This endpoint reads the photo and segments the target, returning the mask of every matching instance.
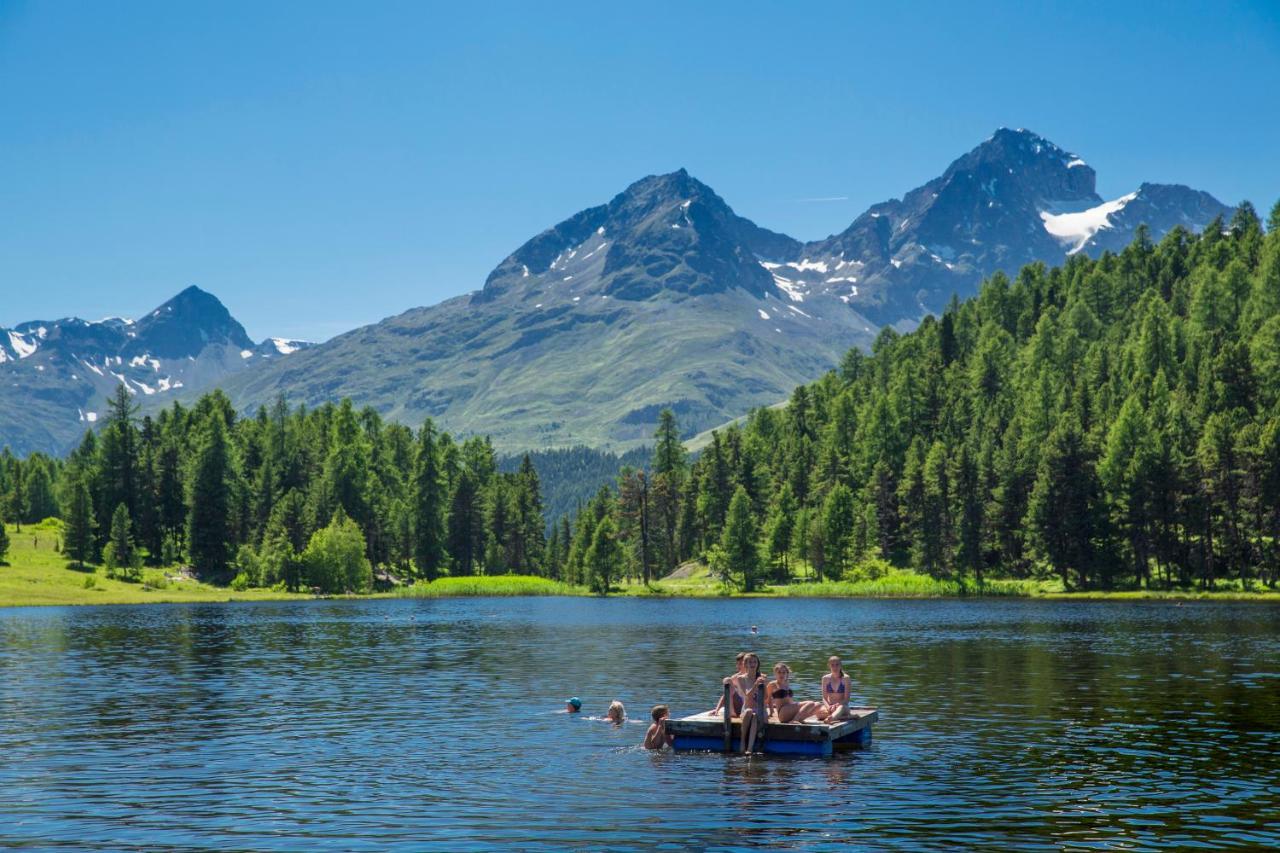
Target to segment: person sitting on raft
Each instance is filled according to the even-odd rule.
[[[606,714],[607,719],[616,725],[621,725],[625,720],[625,708],[623,704],[620,700],[614,700],[610,705]]]
[[[658,750],[674,743],[674,734],[667,732],[666,721],[669,716],[668,706],[664,704],[654,705],[651,711],[653,722],[646,734],[643,745],[645,749]]]
[[[821,720],[827,716],[827,709],[819,702],[807,700],[799,701],[794,698],[794,693],[789,681],[791,673],[789,666],[784,662],[778,662],[774,668],[775,680],[769,683],[766,689],[769,706],[780,723],[800,722],[814,716]]]
[[[831,656],[828,661],[830,672],[822,677],[821,685],[822,689],[823,705],[827,713],[825,719],[832,720],[848,719],[852,716],[849,706],[851,690],[851,680],[843,670],[841,659],[837,656]]]
[[[731,679],[732,692],[741,697],[742,707],[740,718],[741,735],[740,742],[740,750],[745,753],[753,750],[760,722],[767,722],[767,709],[760,697],[766,684],[766,679],[761,675],[759,657],[754,653],[747,653],[743,660],[743,671]]]
[[[747,652],[739,652],[735,657],[735,671],[733,675],[725,678],[723,684],[730,684],[731,680],[742,674],[744,668],[743,661],[746,656]],[[741,701],[736,692],[730,692],[732,702],[731,711],[731,716],[739,716],[742,708]],[[722,693],[718,700],[716,705],[710,713],[713,715],[719,715],[723,709],[724,705],[724,696]]]

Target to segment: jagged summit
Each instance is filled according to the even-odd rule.
[[[510,295],[522,301],[549,299],[566,292],[580,300],[590,297],[636,300],[659,297],[679,298],[739,288],[760,297],[772,290],[771,278],[757,262],[758,257],[794,252],[800,243],[736,215],[720,196],[682,168],[676,172],[645,177],[628,186],[608,203],[585,210],[532,238],[509,256],[489,276],[482,291],[472,298],[478,305]]]
[[[106,398],[121,384],[140,401],[163,405],[177,396],[209,389],[231,374],[289,354],[305,345],[277,338],[255,347],[241,326],[215,296],[192,285],[136,321],[115,316],[89,322],[74,317],[51,321],[27,321],[10,330],[0,329],[0,443],[20,453],[36,450],[60,454],[78,439],[85,429],[97,422]]]

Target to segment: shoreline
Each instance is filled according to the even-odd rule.
[[[1144,602],[1239,602],[1280,604],[1280,591],[1200,590],[1033,591],[969,592],[841,592],[825,589],[826,584],[797,584],[747,593],[708,589],[668,589],[635,585],[601,596],[588,589],[533,576],[499,575],[450,578],[385,591],[357,594],[314,594],[260,589],[240,590],[193,583],[191,588],[153,588],[135,583],[116,582],[125,590],[99,587],[77,589],[73,592],[34,584],[23,594],[0,594],[0,608],[75,606],[129,606],[143,604],[175,604],[271,602],[350,601],[391,599],[560,597],[610,599],[755,600],[801,598],[837,600],[967,601]]]

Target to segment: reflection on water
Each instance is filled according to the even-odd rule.
[[[563,599],[468,600],[8,609],[0,621],[0,846],[301,849],[636,848],[946,849],[960,845],[1058,849],[1077,847],[1275,847],[1280,838],[1280,608],[1262,605],[997,602],[683,601]],[[797,695],[815,697],[827,654],[840,652],[855,681],[855,700],[882,708],[871,749],[826,760],[649,753],[639,748],[652,703],[668,702],[675,716],[711,708],[736,651],[748,647],[794,667]],[[626,702],[630,720],[619,728],[598,719],[614,697]],[[568,695],[583,697],[583,715],[562,713]]]

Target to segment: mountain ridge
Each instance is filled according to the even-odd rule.
[[[182,399],[215,386],[226,376],[309,346],[307,342],[270,338],[256,345],[217,297],[192,284],[138,320],[111,316],[95,322],[69,316],[58,320],[22,322],[11,329],[0,328],[0,444],[20,453],[36,450],[57,454],[67,451],[97,419],[103,402],[121,383],[149,409],[163,401]]]
[[[410,425],[431,417],[456,434],[489,434],[500,451],[582,445],[622,452],[643,442],[657,410],[673,408],[691,435],[786,397],[795,386],[812,380],[836,364],[850,347],[868,347],[881,325],[908,329],[955,297],[970,297],[983,279],[1000,269],[1011,274],[1034,260],[1057,264],[1076,252],[1095,255],[1122,247],[1145,222],[1155,239],[1179,225],[1194,231],[1232,210],[1210,195],[1178,184],[1143,183],[1131,193],[1108,201],[1096,193],[1096,173],[1081,157],[1028,130],[1002,128],[950,163],[939,176],[895,198],[872,205],[843,230],[820,240],[802,242],[738,215],[722,197],[683,168],[634,181],[606,202],[580,211],[526,240],[493,268],[480,289],[352,330],[282,361],[286,349],[264,342],[253,348],[229,312],[212,310],[196,330],[167,323],[163,305],[145,319],[146,342],[129,344],[130,359],[208,345],[221,356],[221,366],[183,384],[179,399],[217,383],[240,409],[250,409],[282,395],[312,406],[346,395]],[[72,330],[87,337],[129,336],[119,321]],[[122,378],[145,393],[143,377]],[[186,290],[174,300],[203,301]]]

